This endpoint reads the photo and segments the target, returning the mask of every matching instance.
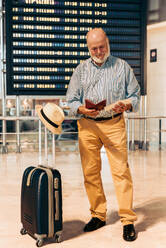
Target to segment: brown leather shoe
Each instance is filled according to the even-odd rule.
[[[128,224],[130,225],[124,225],[123,228],[123,236],[124,240],[129,241],[134,241],[137,237],[135,229],[133,224]]]
[[[105,221],[101,221],[99,218],[95,217],[93,217],[85,226],[83,230],[85,231],[83,232],[88,232],[96,230],[104,226],[106,223]]]

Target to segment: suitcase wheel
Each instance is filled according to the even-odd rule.
[[[57,235],[56,233],[55,237],[55,241],[56,243],[60,243],[61,241],[61,235]]]
[[[42,246],[44,242],[43,239],[40,239],[36,241],[36,245],[37,247],[41,247]]]
[[[21,235],[23,235],[27,234],[27,232],[25,228],[22,228],[20,231]]]

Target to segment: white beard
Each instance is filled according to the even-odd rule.
[[[94,62],[99,63],[104,63],[110,55],[110,48],[109,44],[107,44],[108,46],[108,51],[105,55],[103,59],[100,59],[95,56],[92,56],[91,52],[89,51],[91,57]]]
[[[110,53],[107,52],[104,57],[103,59],[100,59],[95,56],[91,56],[91,58],[92,58],[94,62],[99,63],[104,63],[107,59],[109,57]]]

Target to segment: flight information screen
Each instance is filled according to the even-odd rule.
[[[78,64],[89,57],[85,36],[90,29],[96,27],[102,27],[107,34],[110,41],[111,54],[126,60],[131,66],[141,87],[141,91],[142,95],[146,94],[146,21],[146,1],[136,0],[109,0],[81,1],[73,1],[37,0],[6,0],[6,59],[7,81],[7,95],[54,95],[58,96],[66,94],[71,75]]]

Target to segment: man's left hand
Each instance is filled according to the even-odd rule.
[[[129,110],[133,107],[132,106],[131,104],[125,104],[121,102],[120,102],[113,107],[115,108],[112,108],[113,111],[117,113],[122,113],[127,110]]]

